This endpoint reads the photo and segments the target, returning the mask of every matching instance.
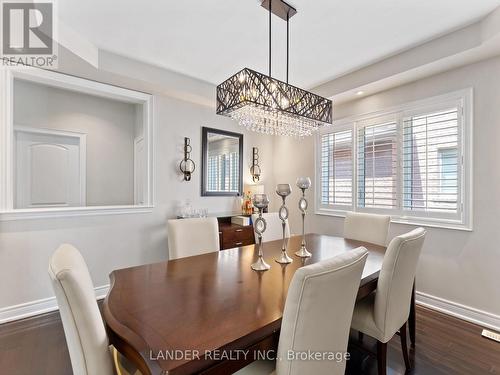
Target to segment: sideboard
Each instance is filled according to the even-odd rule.
[[[255,240],[254,234],[253,225],[241,226],[231,222],[231,218],[234,216],[250,216],[237,213],[234,214],[222,214],[216,215],[219,225],[219,234],[220,248],[221,250],[254,244]]]

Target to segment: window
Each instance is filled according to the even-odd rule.
[[[324,134],[321,139],[321,174],[322,204],[326,204],[348,206],[352,206],[352,130]]]
[[[458,165],[457,161],[458,147],[458,108],[454,107],[447,110],[408,118],[404,122],[404,138],[403,151],[404,165],[403,169],[404,181],[404,190],[403,205],[405,210],[423,210],[441,212],[456,212],[458,208]]]
[[[440,164],[440,193],[445,194],[456,195],[458,194],[456,183],[458,176],[457,153],[457,147],[449,149],[439,149],[438,152]]]
[[[318,138],[317,177],[318,194],[316,210],[318,214],[342,215],[348,210],[390,214],[393,221],[463,229],[471,229],[471,152],[472,130],[471,109],[472,94],[470,89],[410,104],[374,115],[358,116],[323,130]]]
[[[396,206],[397,202],[397,131],[397,125],[394,121],[375,125],[363,126],[358,129],[358,161],[357,165],[358,195],[358,207],[387,208],[392,208]]]

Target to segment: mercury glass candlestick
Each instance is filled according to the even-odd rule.
[[[308,203],[305,197],[305,191],[311,187],[311,179],[308,177],[299,177],[296,182],[297,187],[302,190],[302,196],[299,201],[299,208],[302,214],[302,240],[301,247],[299,251],[295,252],[295,255],[303,258],[310,257],[312,254],[306,249],[305,234],[305,217],[308,205]]]
[[[287,264],[292,262],[293,260],[287,253],[286,244],[287,246],[286,237],[286,220],[288,219],[289,213],[288,209],[285,203],[286,197],[290,195],[292,191],[290,184],[278,184],[276,188],[276,192],[282,199],[282,205],[279,210],[279,218],[281,219],[282,223],[283,242],[281,255],[279,259],[275,259],[275,261],[281,264]]]
[[[252,201],[255,208],[257,208],[259,216],[254,223],[254,229],[258,236],[258,260],[250,266],[254,271],[265,271],[270,269],[270,265],[265,262],[263,258],[263,254],[262,235],[265,231],[267,225],[265,220],[262,216],[263,210],[269,206],[269,200],[266,194],[255,194]]]

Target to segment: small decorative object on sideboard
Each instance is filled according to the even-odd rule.
[[[242,201],[242,214],[249,215],[251,215],[253,212],[252,196],[251,191],[247,191],[246,193],[245,191]]]
[[[312,254],[306,249],[305,236],[305,217],[308,206],[308,203],[305,197],[305,191],[311,187],[311,179],[308,177],[299,177],[296,182],[297,187],[302,190],[302,196],[299,201],[299,208],[302,214],[302,239],[301,246],[300,250],[295,253],[295,255],[303,258],[310,257]]]
[[[292,191],[290,184],[278,184],[276,188],[276,192],[282,199],[282,205],[279,210],[279,218],[281,219],[282,223],[283,238],[282,251],[280,258],[275,261],[281,264],[287,264],[293,261],[288,255],[286,250],[287,244],[285,233],[286,233],[286,220],[288,219],[289,213],[285,203],[286,197],[290,195]]]
[[[252,167],[250,168],[250,172],[252,176],[252,178],[254,182],[258,182],[260,179],[261,171],[260,167],[258,163],[259,157],[259,151],[257,147],[253,147],[252,152],[253,153],[252,158]]]
[[[192,208],[190,200],[186,200],[185,204],[178,209],[177,217],[178,219],[193,218],[204,218],[208,217],[208,210],[204,208],[200,209]]]
[[[263,252],[262,235],[265,231],[267,225],[265,220],[262,216],[263,210],[269,205],[269,200],[266,194],[255,194],[253,197],[253,205],[258,209],[259,213],[259,217],[255,220],[254,225],[254,229],[257,234],[258,238],[258,260],[250,266],[254,271],[265,271],[271,269],[270,265],[265,262],[263,258]]]
[[[195,165],[194,161],[190,158],[190,153],[192,150],[192,148],[190,144],[190,138],[186,137],[184,139],[184,159],[180,162],[180,166],[179,167],[184,176],[184,181],[190,181],[193,173],[195,169]]]
[[[243,226],[249,226],[251,222],[250,217],[251,216],[234,216],[232,217],[231,218],[231,223],[236,225]]]

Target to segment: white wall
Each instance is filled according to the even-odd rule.
[[[447,72],[348,103],[334,106],[334,118],[338,119],[352,115],[367,113],[404,103],[470,87],[474,88],[474,195],[473,199],[474,213],[474,230],[470,232],[444,229],[427,228],[427,236],[417,275],[417,287],[418,291],[455,303],[496,315],[492,317],[500,323],[500,291],[498,277],[498,268],[500,264],[500,232],[499,228],[500,218],[500,150],[499,146],[500,136],[500,58],[495,58]],[[300,142],[288,139],[277,139],[275,146],[275,178],[277,183],[294,180],[297,174],[314,175],[314,143],[312,137]],[[343,218],[314,215],[311,208],[307,224],[308,231],[329,234],[341,235],[343,231]],[[409,225],[392,224],[390,236],[394,236],[412,229]],[[298,210],[292,210],[291,223],[293,232],[299,228],[300,220]],[[288,161],[283,164],[279,159]],[[292,200],[296,200],[298,191]]]
[[[175,216],[177,207],[188,199],[194,208],[206,208],[211,212],[232,211],[239,208],[239,200],[233,197],[200,197],[201,155],[201,127],[206,126],[244,133],[244,184],[251,181],[250,173],[252,147],[259,147],[263,181],[267,191],[273,191],[274,183],[272,171],[273,138],[246,132],[229,118],[216,115],[213,107],[207,107],[160,94],[170,89],[159,90],[158,85],[152,86],[150,92],[155,93],[154,119],[155,127],[155,207],[151,213],[80,217],[0,222],[0,321],[21,311],[34,311],[37,307],[49,305],[54,301],[36,305],[31,302],[53,296],[47,272],[48,260],[53,251],[63,242],[71,243],[79,248],[88,264],[95,287],[109,284],[108,274],[114,269],[151,262],[166,260],[168,256],[166,220]],[[192,157],[197,167],[191,182],[183,182],[178,167],[183,155],[183,143],[186,136],[191,138]],[[95,72],[90,69],[78,71],[89,78],[97,76],[101,82],[107,77],[115,84],[118,78],[122,86],[132,89],[146,90],[149,83],[121,76],[117,77],[110,73]],[[179,75],[177,83],[185,79],[193,86],[193,80]],[[63,71],[71,72],[73,65],[63,64]],[[28,303],[21,309],[11,306]],[[158,83],[163,80],[158,76]],[[204,88],[206,83],[199,83]]]
[[[32,127],[85,133],[87,137],[86,158],[86,200],[87,206],[109,205],[129,205],[134,203],[134,140],[136,124],[136,105],[93,96],[19,80],[15,80],[14,87],[14,124]]]

